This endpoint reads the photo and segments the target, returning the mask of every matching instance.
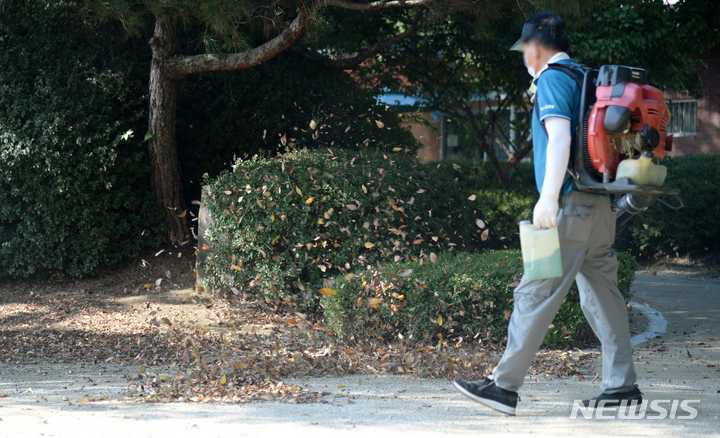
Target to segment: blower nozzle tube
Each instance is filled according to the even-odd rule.
[[[625,194],[620,200],[615,203],[616,211],[616,231],[621,230],[630,219],[639,213],[645,210],[656,202],[659,197],[657,194]]]

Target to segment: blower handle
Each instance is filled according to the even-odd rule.
[[[670,209],[676,211],[681,209],[684,208],[684,204],[678,194],[674,194],[673,196],[677,199],[680,205],[678,206],[673,206],[669,204],[661,199],[658,198],[657,201],[661,203]]]

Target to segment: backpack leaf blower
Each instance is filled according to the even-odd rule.
[[[579,124],[572,142],[568,177],[573,179],[573,189],[583,192],[611,195],[616,213],[616,231],[620,231],[631,218],[659,201],[674,211],[683,207],[678,190],[664,185],[666,167],[655,164],[656,158],[664,156],[672,149],[672,135],[667,132],[671,116],[662,96],[661,91],[647,84],[645,70],[637,68],[617,65],[604,65],[598,70],[591,69],[581,64],[549,64],[547,68],[562,71],[575,80],[581,90]],[[676,196],[679,206],[673,206],[658,198],[664,195]]]

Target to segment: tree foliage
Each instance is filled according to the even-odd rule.
[[[703,0],[682,1],[671,5],[661,0],[613,0],[604,7],[592,13],[578,29],[570,34],[572,53],[582,62],[595,67],[605,64],[616,64],[637,66],[646,69],[650,83],[662,89],[671,89],[702,98],[702,84],[697,73],[699,69],[708,67],[696,57],[717,45],[720,40],[720,11],[716,2]]]
[[[370,84],[381,84],[390,91],[420,98],[425,102],[418,105],[445,113],[464,125],[477,147],[472,156],[486,156],[493,165],[500,181],[506,185],[510,183],[515,167],[532,148],[529,138],[530,115],[526,90],[530,82],[520,54],[507,51],[519,35],[523,21],[532,13],[542,9],[555,9],[567,22],[571,44],[571,55],[593,67],[611,63],[621,63],[644,68],[655,85],[698,94],[701,90],[696,68],[703,66],[695,57],[718,42],[718,9],[709,1],[680,2],[671,7],[660,0],[613,1],[558,1],[539,4],[532,2],[496,2],[484,4],[482,12],[455,15],[432,21],[391,50],[379,55],[359,70],[358,75]],[[353,52],[371,35],[362,21],[347,17],[339,24],[329,27],[308,43],[317,50]],[[392,27],[409,28],[416,22],[410,11],[386,11],[374,17],[372,28],[389,33]],[[336,37],[338,26],[346,26],[353,31],[344,37]],[[505,109],[515,107],[516,118],[510,121]],[[291,51],[312,58],[295,49]]]
[[[130,75],[124,52],[115,44],[123,38],[120,29],[104,28],[99,29],[67,19],[68,9],[60,7],[47,9],[40,5],[29,4],[11,16],[0,16],[0,158],[0,276],[24,276],[56,270],[78,276],[95,272],[99,266],[114,264],[122,258],[134,256],[148,246],[156,243],[157,206],[149,196],[147,153],[134,133],[143,132],[141,119],[145,116],[142,84]]]

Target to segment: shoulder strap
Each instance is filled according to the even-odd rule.
[[[572,78],[577,84],[579,92],[582,93],[583,90],[584,74],[576,70],[581,69],[587,72],[591,68],[576,62],[569,64],[560,64],[556,63],[548,64],[547,70],[555,70],[563,72]],[[575,145],[576,140],[574,134],[572,137],[570,159],[568,171],[561,187],[564,187],[567,182],[567,180],[571,178],[573,174],[572,167],[573,169]],[[548,135],[544,124],[540,123],[539,116],[539,106],[537,97],[534,98],[533,111],[534,115],[545,132],[546,136]],[[582,123],[582,119],[578,122]]]

